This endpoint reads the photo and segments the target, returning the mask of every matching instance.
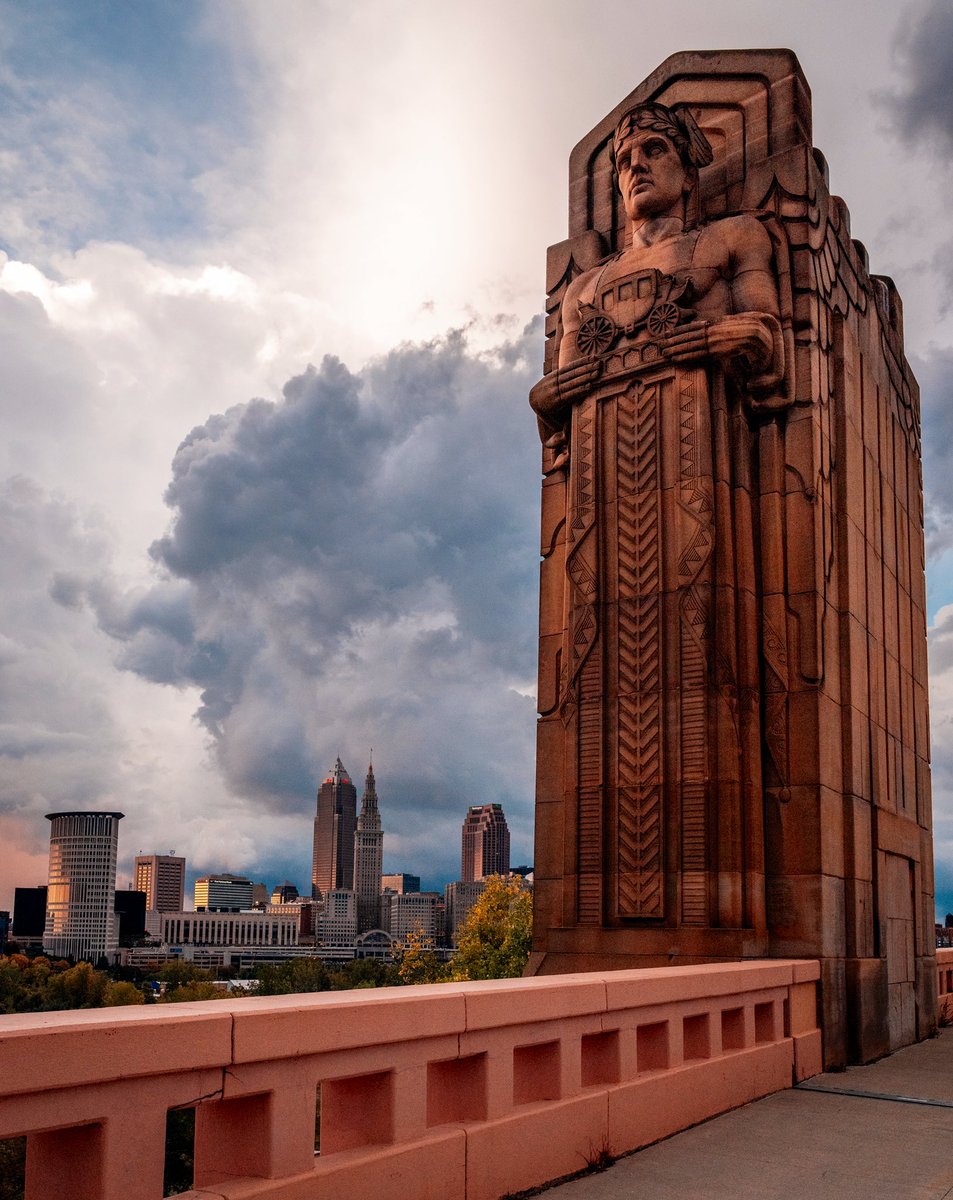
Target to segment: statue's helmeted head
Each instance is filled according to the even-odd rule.
[[[679,216],[687,227],[694,227],[699,217],[697,188],[699,167],[709,164],[713,158],[712,147],[687,109],[674,110],[656,102],[638,106],[626,113],[616,127],[611,152],[620,191],[629,221],[637,223],[646,219],[665,216]]]
[[[623,116],[616,128],[613,140],[612,158],[614,164],[626,141],[638,130],[651,130],[668,138],[676,149],[686,170],[696,170],[711,163],[713,159],[712,147],[687,109],[673,109],[659,103],[648,103],[632,109]]]

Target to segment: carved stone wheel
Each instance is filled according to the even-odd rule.
[[[612,345],[617,335],[617,327],[611,319],[601,313],[588,318],[581,324],[577,336],[577,348],[588,357],[595,357],[605,352]]]
[[[655,306],[648,315],[646,326],[650,335],[659,336],[670,334],[678,324],[680,316],[680,310],[676,304],[670,301],[666,301]]]

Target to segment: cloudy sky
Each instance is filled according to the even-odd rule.
[[[459,827],[468,804],[501,801],[511,822],[514,861],[532,861],[538,445],[525,394],[540,372],[544,248],[565,236],[566,166],[571,145],[670,53],[683,48],[791,46],[814,89],[815,136],[877,272],[895,276],[905,302],[908,351],[924,389],[938,879],[941,911],[953,908],[953,474],[947,467],[953,419],[953,226],[947,201],[953,174],[953,9],[947,3],[682,1],[676,9],[635,0],[328,1],[0,0],[0,549],[0,907],[10,907],[13,887],[46,881],[48,811],[82,806],[121,809],[120,878],[138,850],[185,853],[192,875],[219,868],[308,884],[315,789],[338,753],[360,785],[372,747],[386,831],[385,865],[437,885],[459,873]]]

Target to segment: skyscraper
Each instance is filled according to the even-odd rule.
[[[370,763],[367,774],[361,809],[354,838],[354,886],[358,899],[358,932],[362,933],[378,926],[382,868],[383,834],[379,812],[373,767]]]
[[[354,838],[356,830],[357,793],[349,776],[338,756],[334,767],[318,790],[317,811],[314,826],[312,896],[318,898],[333,889],[354,889]]]
[[[185,873],[186,861],[184,857],[153,854],[149,855],[138,855],[135,860],[135,889],[146,893],[146,910],[161,912],[179,912],[184,906]]]
[[[116,812],[61,812],[46,814],[51,823],[50,854],[46,918],[43,945],[50,954],[94,961],[118,950],[118,920],[114,911],[118,825],[124,814]]]
[[[501,804],[487,804],[469,807],[462,831],[462,878],[464,882],[473,882],[494,874],[506,875],[509,870],[510,848],[510,835]]]

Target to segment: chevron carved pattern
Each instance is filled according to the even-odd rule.
[[[619,848],[620,860],[619,905],[620,913],[644,917],[663,917],[662,821],[661,785],[643,787],[622,789],[620,793],[619,818]]]
[[[651,384],[620,398],[617,413],[618,482],[617,486],[618,672],[616,781],[618,788],[618,912],[627,917],[659,917],[663,916],[662,809],[661,797],[662,743],[661,613],[660,609],[661,569],[659,466],[659,421],[660,387]]]
[[[577,722],[578,834],[578,868],[579,872],[578,919],[582,924],[599,924],[602,918],[600,881],[603,867],[603,795],[602,782],[603,734],[600,657],[593,654],[581,671]]]

